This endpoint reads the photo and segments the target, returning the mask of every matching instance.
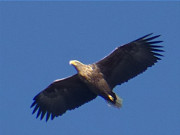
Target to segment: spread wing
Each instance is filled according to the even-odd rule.
[[[41,117],[41,121],[44,117],[46,113],[46,122],[49,118],[51,114],[51,119],[53,119],[56,115],[56,117],[63,114],[68,110],[74,109],[95,98],[96,98],[97,95],[92,92],[79,78],[77,74],[71,77],[56,81],[51,84],[44,90],[34,97],[34,101],[31,107],[34,107],[33,114],[37,111],[37,119],[40,115]]]
[[[96,64],[100,69],[110,86],[112,88],[127,81],[132,78],[143,72],[149,67],[150,67],[155,64],[158,60],[160,60],[159,56],[163,56],[157,52],[162,52],[164,51],[160,48],[163,47],[155,44],[163,42],[161,41],[151,41],[154,39],[159,37],[161,35],[151,37],[149,36],[153,34],[149,34],[147,35],[127,44],[117,48],[109,55],[103,59],[96,63]]]

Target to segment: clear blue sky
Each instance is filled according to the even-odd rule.
[[[14,3],[8,2],[0,2],[0,86],[0,135],[34,135],[38,134],[49,135],[111,135],[179,135],[180,133],[180,52],[180,2],[18,2]],[[124,84],[113,89],[124,100],[122,109],[118,109],[108,106],[104,100],[99,97],[75,110],[66,112],[66,114],[47,123],[35,118],[35,115],[31,115],[32,111],[30,107],[33,97],[50,84],[53,80],[66,77],[76,73],[75,69],[69,65],[69,60],[76,59],[88,64],[97,61],[107,55],[117,46],[122,45],[151,32],[163,35],[158,39],[164,41],[162,44],[166,52],[164,53],[165,57],[153,67],[149,69],[144,73]]]

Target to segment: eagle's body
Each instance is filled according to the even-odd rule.
[[[76,60],[70,61],[70,64],[74,66],[78,73],[70,77],[63,79],[55,81],[51,84],[44,90],[34,97],[34,101],[31,107],[35,106],[33,113],[35,113],[38,109],[37,117],[41,116],[42,120],[46,113],[46,119],[47,121],[51,115],[51,119],[60,115],[64,114],[67,110],[71,110],[76,108],[92,100],[98,96],[100,96],[113,105],[117,107],[122,107],[122,100],[113,92],[113,88],[117,85],[119,85],[125,82],[143,72],[149,67],[155,64],[161,58],[157,57],[162,55],[156,52],[163,52],[163,50],[159,49],[163,46],[154,45],[163,41],[151,41],[159,36],[148,37],[152,34],[149,34],[125,45],[119,47],[115,49],[112,53],[101,60],[97,62],[92,64],[86,65]]]
[[[70,65],[71,64],[75,67],[78,72],[78,75],[82,82],[83,81],[88,86],[91,91],[107,100],[109,102],[113,105],[117,107],[121,107],[122,105],[122,101],[116,94],[112,92],[112,90],[108,84],[99,68],[96,64],[85,65],[82,63],[76,60],[72,60],[74,61],[70,61]]]

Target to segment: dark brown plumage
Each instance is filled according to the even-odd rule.
[[[46,119],[47,121],[51,115],[51,119],[60,115],[64,114],[67,110],[71,110],[76,108],[92,100],[98,96],[100,96],[113,105],[117,107],[122,107],[122,100],[113,92],[113,88],[117,85],[119,85],[125,82],[143,72],[149,67],[153,65],[159,60],[160,60],[159,56],[163,56],[158,52],[164,52],[159,48],[163,47],[155,44],[161,43],[163,41],[153,41],[154,39],[159,37],[161,35],[151,37],[150,38],[151,34],[149,34],[125,45],[119,47],[115,49],[112,53],[96,63],[88,65],[83,64],[77,60],[69,61],[76,69],[79,73],[64,79],[54,81],[52,84],[51,84],[44,90],[34,97],[34,101],[31,107],[34,107],[33,113],[37,112],[37,117],[41,116],[40,119],[43,119],[46,113]]]

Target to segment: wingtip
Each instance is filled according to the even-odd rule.
[[[160,37],[161,35],[152,36],[154,33],[150,33],[145,35],[145,36],[143,36],[137,39],[134,41],[145,40],[145,41],[149,41],[154,39]],[[163,41],[160,41],[160,42],[163,42]],[[151,35],[152,37],[150,37]],[[149,38],[148,37],[149,37]]]
[[[31,104],[30,108],[31,108],[37,103],[35,101]]]
[[[136,41],[142,40],[152,35],[154,33],[150,33],[148,34],[147,34],[135,40]],[[133,42],[134,42],[134,41],[133,40]]]
[[[147,34],[144,36],[139,39],[143,39],[152,35],[154,34],[152,33],[148,33],[150,34]]]
[[[153,35],[155,33],[152,33],[154,32],[150,33],[144,36],[145,37],[147,37]]]
[[[46,117],[46,122],[49,120],[50,114],[51,113],[47,112]]]

